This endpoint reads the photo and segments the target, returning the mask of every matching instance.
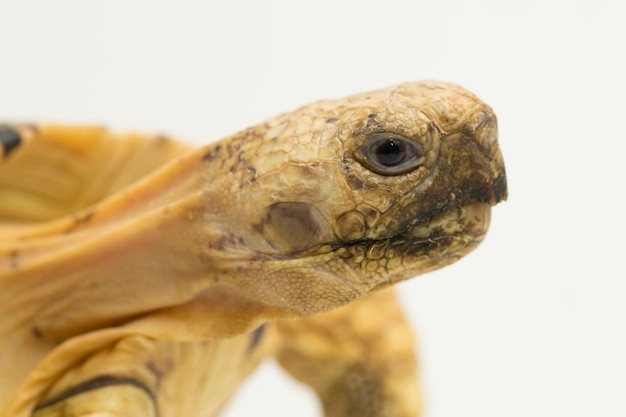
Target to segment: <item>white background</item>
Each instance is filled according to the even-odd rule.
[[[420,336],[421,375],[427,402],[426,417],[471,416],[626,416],[626,292],[624,195],[626,148],[626,13],[620,1],[369,1],[129,1],[18,1],[0,0],[0,118],[21,120],[106,123],[112,127],[162,131],[206,143],[313,100],[341,96],[404,81],[431,78],[457,82],[479,95],[496,110],[509,181],[510,200],[494,210],[491,232],[482,246],[467,258],[447,269],[401,284],[402,299]],[[318,416],[320,411],[312,396],[269,363],[246,384],[226,411],[225,416]]]

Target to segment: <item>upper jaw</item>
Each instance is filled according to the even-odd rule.
[[[444,236],[456,236],[461,234],[477,238],[481,238],[486,232],[489,226],[491,209],[489,204],[485,203],[473,202],[457,207],[435,216],[423,222],[409,228],[405,231],[398,234],[401,238],[418,239],[427,239],[433,237],[433,235]]]
[[[462,135],[451,135],[443,141],[438,161],[425,179],[397,200],[392,207],[381,216],[368,234],[371,239],[393,236],[411,230],[415,233],[426,233],[421,227],[441,215],[475,203],[481,203],[487,207],[496,205],[507,198],[507,183],[501,155],[498,149],[488,155],[469,137]]]

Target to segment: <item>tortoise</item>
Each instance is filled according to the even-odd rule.
[[[239,383],[264,359],[272,356],[293,376],[316,391],[326,416],[416,416],[422,403],[416,377],[414,337],[390,285],[455,262],[478,245],[487,232],[491,207],[507,197],[506,179],[493,110],[473,95],[455,84],[427,81],[406,83],[337,100],[318,101],[198,149],[163,135],[112,132],[100,126],[11,124],[0,127],[0,339],[0,416],[216,416]]]

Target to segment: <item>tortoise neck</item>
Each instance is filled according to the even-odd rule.
[[[20,323],[54,344],[79,334],[128,322],[151,312],[185,304],[216,285],[228,285],[228,274],[222,273],[220,259],[213,259],[205,249],[221,238],[221,231],[210,226],[216,223],[208,195],[212,195],[210,187],[223,187],[218,178],[210,183],[211,169],[202,158],[205,151],[201,150],[171,164],[116,196],[73,216],[36,227],[26,227],[10,236],[0,244],[0,278],[4,290],[0,295],[0,332],[6,333],[3,324],[13,327]],[[3,320],[10,311],[11,320]],[[22,317],[16,321],[15,313]]]

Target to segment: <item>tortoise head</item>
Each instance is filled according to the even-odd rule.
[[[82,212],[39,225],[14,230],[15,235],[0,250],[0,277],[6,290],[0,304],[16,322],[30,323],[44,339],[57,343],[79,334],[144,318],[155,326],[135,324],[144,333],[167,327],[167,337],[213,337],[217,334],[233,334],[254,327],[260,319],[304,316],[336,308],[374,290],[449,264],[468,253],[485,237],[491,206],[506,198],[506,181],[502,157],[497,143],[496,120],[492,110],[472,94],[455,85],[435,82],[408,83],[338,100],[313,103],[188,154]],[[178,316],[180,325],[164,326],[160,316],[172,324]],[[191,332],[190,321],[200,323]]]
[[[483,238],[489,225],[490,207],[506,198],[507,189],[503,159],[497,143],[496,118],[491,109],[470,93],[455,85],[437,82],[421,82],[404,84],[339,100],[318,102],[244,132],[232,140],[239,143],[231,172],[237,172],[242,191],[237,193],[237,202],[227,199],[233,228],[230,241],[242,243],[250,252],[243,255],[239,245],[231,245],[230,258],[237,259],[237,267],[248,272],[236,278],[238,286],[264,302],[306,314],[330,309],[373,290],[449,264],[471,251]]]

